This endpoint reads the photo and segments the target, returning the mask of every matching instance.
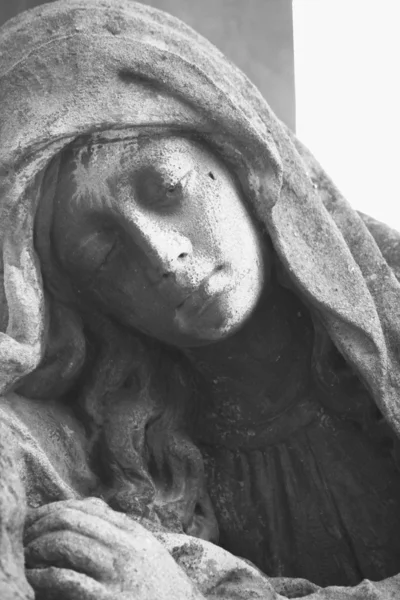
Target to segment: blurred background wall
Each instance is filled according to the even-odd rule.
[[[293,51],[292,0],[143,0],[143,2],[168,12],[184,21],[210,40],[233,62],[239,66],[258,87],[276,114],[294,130],[295,124],[294,60]],[[0,0],[0,25],[20,12],[43,3],[41,0]]]
[[[400,188],[399,184],[400,162],[400,72],[399,68],[400,50],[400,0],[293,0],[294,22],[297,124],[297,134],[321,163],[353,207],[387,223],[400,232]]]

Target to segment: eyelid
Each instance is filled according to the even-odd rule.
[[[176,183],[171,185],[167,187],[167,194],[173,194],[178,187],[181,186],[186,187],[189,182],[193,179],[193,176],[197,174],[197,170],[193,167],[186,172]],[[168,189],[171,188],[173,189]]]
[[[86,248],[94,244],[91,251],[89,249],[89,257],[91,255],[97,264],[95,266],[95,272],[97,272],[104,267],[113,253],[120,243],[120,235],[117,231],[107,232],[104,230],[100,229],[92,232],[80,243],[80,252],[83,252],[83,257],[86,253]],[[96,255],[100,260],[96,260]],[[103,255],[103,250],[105,251]]]
[[[119,243],[119,236],[116,236],[113,242],[98,268],[98,270],[100,270],[106,266],[111,256],[114,252]]]

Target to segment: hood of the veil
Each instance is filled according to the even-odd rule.
[[[295,141],[246,77],[209,43],[178,20],[152,8],[126,0],[73,0],[49,3],[22,14],[0,28],[0,238],[3,280],[0,298],[3,326],[0,341],[0,390],[4,393],[38,365],[42,357],[45,327],[45,303],[40,267],[33,243],[34,222],[44,169],[61,149],[79,135],[134,128],[164,128],[196,132],[222,153],[239,177],[245,193],[269,233],[279,257],[294,284],[321,320],[333,342],[367,387],[393,428],[400,434],[399,316],[400,286],[360,216],[334,191],[327,206]]]

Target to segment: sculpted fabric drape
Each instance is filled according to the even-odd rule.
[[[18,16],[0,30],[0,226],[3,285],[0,294],[1,317],[0,352],[0,392],[9,392],[18,381],[37,366],[41,358],[45,323],[44,300],[40,270],[33,246],[33,227],[43,170],[55,154],[78,135],[107,131],[110,139],[115,131],[134,128],[182,130],[200,135],[222,154],[239,178],[244,191],[270,235],[275,248],[295,287],[319,316],[336,346],[365,384],[396,434],[400,435],[400,376],[398,347],[400,340],[400,285],[363,220],[338,193],[315,162],[273,114],[255,87],[208,42],[173,17],[143,5],[123,0],[72,0],[45,5]]]

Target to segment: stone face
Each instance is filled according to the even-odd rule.
[[[352,209],[307,150],[275,117],[255,87],[211,45],[178,20],[135,2],[51,2],[18,17],[0,29],[0,241],[2,248],[0,363],[0,598],[59,598],[93,600],[308,598],[312,600],[389,599],[399,596],[400,520],[398,302],[398,233]]]

